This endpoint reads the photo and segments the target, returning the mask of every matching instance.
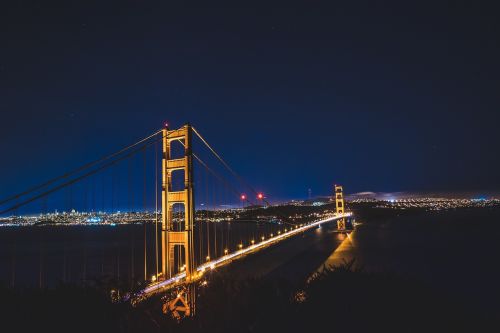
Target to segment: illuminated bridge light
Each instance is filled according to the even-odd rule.
[[[210,261],[210,256],[206,256],[206,261]]]
[[[226,254],[228,254],[228,249],[225,249],[224,252]]]
[[[348,217],[352,215],[351,213],[343,213],[335,216],[331,216],[321,220],[309,223],[302,227],[294,226],[296,230],[291,227],[289,233],[278,235],[271,239],[265,240],[264,236],[261,237],[263,243],[256,244],[254,239],[251,240],[252,246],[247,247],[216,259],[214,261],[203,264],[196,269],[198,272],[202,272],[208,269],[214,269],[219,266],[227,264],[238,258],[242,257],[249,253],[260,250],[277,241],[286,239],[291,236],[299,234],[305,230],[310,229],[323,223],[333,221],[343,217]],[[154,283],[135,295],[137,297],[147,297],[152,294],[156,293],[182,282],[182,280],[188,281],[186,276],[186,272],[184,271],[171,278]]]
[[[240,250],[243,246],[243,244],[241,242],[239,245]]]

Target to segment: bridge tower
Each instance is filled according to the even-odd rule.
[[[191,283],[196,277],[196,271],[194,263],[194,238],[193,234],[194,222],[193,168],[192,135],[193,130],[191,125],[187,124],[176,130],[163,129],[162,187],[162,227],[161,231],[162,257],[162,279],[169,279],[176,273],[175,266],[175,249],[178,248],[181,254],[183,254],[186,273],[187,289],[183,292],[179,293],[178,297],[167,305],[174,315],[181,311],[186,317],[194,314],[195,293],[192,289],[196,287]],[[172,173],[184,171],[184,189],[175,191],[172,187]],[[181,204],[184,208],[184,223],[174,223],[173,214],[175,204]],[[172,158],[172,143],[178,141],[184,148],[184,156],[179,158]]]
[[[345,212],[344,207],[343,189],[341,185],[336,185],[335,183],[334,188],[334,190],[336,206],[336,210],[337,214],[342,214]],[[337,224],[338,230],[344,230],[346,229],[346,225],[345,220],[344,218],[337,220]]]
[[[163,147],[162,170],[162,231],[161,235],[162,243],[162,279],[167,279],[171,277],[175,274],[175,249],[180,248],[181,253],[184,252],[184,259],[186,275],[186,280],[191,281],[196,275],[194,260],[194,235],[193,231],[194,223],[193,169],[192,152],[192,126],[188,124],[176,130],[163,129]],[[179,191],[174,191],[172,187],[172,173],[184,171],[184,189]],[[173,209],[175,204],[181,204],[184,208],[184,223],[175,225],[173,219]],[[184,156],[180,158],[172,158],[171,144],[177,140],[184,148]]]
[[[162,279],[169,279],[176,273],[175,266],[176,247],[180,254],[184,253],[184,258],[187,286],[179,292],[176,298],[165,303],[163,309],[165,313],[171,312],[173,316],[179,320],[182,316],[194,316],[196,295],[196,287],[194,283],[196,272],[194,261],[194,209],[193,176],[192,129],[191,125],[187,124],[179,129],[173,130],[163,129],[162,188],[162,231],[161,235],[162,245]],[[184,189],[175,191],[172,186],[172,173],[184,171]],[[184,208],[184,223],[175,224],[173,218],[174,204],[181,204]],[[172,158],[172,142],[179,142],[184,148],[184,156],[179,158]]]

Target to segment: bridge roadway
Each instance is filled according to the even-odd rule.
[[[349,217],[353,214],[348,212],[340,215],[336,214],[332,217],[300,226],[287,232],[282,233],[226,255],[198,266],[196,270],[198,275],[201,276],[206,270],[215,269],[247,255],[258,251],[283,240],[325,223],[335,221],[341,218]],[[165,280],[153,283],[134,296],[141,298],[144,297],[148,297],[156,293],[164,291],[183,284],[186,276],[185,271]]]

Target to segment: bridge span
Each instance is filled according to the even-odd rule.
[[[192,291],[201,280],[205,273],[325,223],[336,221],[338,232],[346,232],[346,219],[352,215],[346,212],[342,186],[335,184],[333,194],[326,203],[331,205],[317,216],[311,207],[306,215],[299,214],[299,208],[283,208],[270,204],[267,196],[250,185],[234,170],[196,129],[189,123],[175,129],[170,129],[167,124],[161,129],[129,146],[7,198],[0,200],[0,215],[11,214],[10,220],[17,221],[16,211],[36,201],[44,212],[39,219],[42,223],[66,224],[68,220],[78,224],[88,220],[100,221],[106,217],[119,212],[124,208],[126,222],[144,224],[144,244],[142,261],[144,265],[144,284],[148,281],[148,264],[154,261],[155,271],[153,282],[140,292],[124,297],[133,303],[173,288],[189,289],[166,303],[166,309],[177,316],[182,311],[186,317],[194,314],[196,293]],[[253,233],[250,241],[244,245],[242,236],[236,229],[234,233],[221,221],[235,220],[237,218],[255,220],[272,219],[280,222],[271,225],[271,233]],[[61,213],[48,214],[49,195],[59,193],[62,188],[69,193],[61,197],[67,201],[67,208]],[[72,208],[73,188],[80,187],[84,215]],[[134,279],[135,246],[131,248],[130,277]],[[142,185],[142,207],[137,209],[138,186]],[[146,222],[154,222],[154,235],[147,235]],[[126,176],[127,192],[120,184],[119,175]],[[116,277],[120,279],[119,250],[116,260]],[[39,286],[43,285],[42,259],[40,259]],[[87,276],[86,254],[84,250],[83,278]],[[230,214],[221,207],[242,207]],[[66,281],[66,256],[63,260],[63,281]],[[134,174],[139,175],[138,170],[142,170],[141,182],[134,181]],[[148,249],[148,239],[155,244],[153,254]],[[148,197],[152,203],[149,207],[153,214],[146,214]],[[149,148],[153,158],[148,164],[146,152]],[[124,160],[126,168],[120,170],[116,165]],[[101,198],[100,211],[96,206],[96,197]],[[105,201],[109,198],[111,209],[106,211]],[[95,194],[96,188],[103,189],[99,197]],[[155,190],[148,195],[148,189],[152,184]],[[319,216],[323,219],[305,223]],[[101,261],[101,275],[105,267]],[[120,198],[125,191],[127,198]],[[201,205],[195,205],[195,197]],[[235,245],[234,238],[241,240]],[[111,187],[106,190],[107,183]]]
[[[347,212],[340,214],[336,214],[331,217],[305,224],[298,225],[285,232],[273,236],[250,245],[249,246],[223,256],[214,260],[205,263],[197,267],[196,270],[195,279],[201,278],[205,272],[228,264],[233,261],[244,257],[249,254],[251,254],[291,237],[315,227],[317,227],[324,223],[336,221],[350,217],[353,213]],[[186,283],[186,272],[184,271],[168,279],[152,283],[136,295],[135,298],[140,298],[149,297],[157,293],[166,291],[173,288],[177,287]]]

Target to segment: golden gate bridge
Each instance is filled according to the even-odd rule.
[[[203,277],[207,272],[268,247],[327,222],[336,222],[338,231],[346,231],[346,219],[352,214],[345,211],[342,187],[335,184],[332,200],[335,204],[335,211],[316,219],[298,220],[280,211],[280,207],[271,205],[266,195],[252,187],[237,173],[193,126],[188,124],[176,129],[163,128],[122,149],[4,199],[0,201],[0,217],[10,214],[14,219],[22,209],[40,201],[40,209],[48,210],[48,197],[65,191],[64,196],[72,201],[79,201],[81,207],[92,213],[85,215],[98,220],[98,216],[109,216],[103,213],[106,201],[111,202],[112,212],[130,204],[129,212],[137,209],[137,183],[132,181],[134,170],[140,162],[131,162],[134,157],[142,154],[143,210],[148,197],[147,182],[148,177],[146,151],[153,150],[154,180],[153,192],[154,210],[148,217],[131,214],[122,217],[122,222],[151,222],[155,224],[153,239],[154,247],[154,267],[148,270],[147,249],[147,232],[144,228],[144,280],[148,281],[148,272],[154,272],[149,283],[141,291],[126,295],[125,299],[135,303],[156,294],[170,290],[178,290],[174,297],[165,303],[164,310],[180,317],[194,314],[197,285],[204,283]],[[222,224],[217,232],[217,210],[232,204],[233,208],[240,209],[242,213],[254,209],[273,207],[277,223],[264,232],[254,232],[244,241],[240,234],[236,248],[231,240],[230,226]],[[118,201],[123,194],[118,185],[116,166],[127,162],[127,171],[120,174],[127,177],[128,189],[126,203],[120,205]],[[205,158],[193,150],[195,139],[217,164],[220,170],[208,164]],[[72,190],[81,183],[86,183],[80,186],[84,193],[83,199],[78,200]],[[96,179],[100,173],[102,193],[96,196]],[[101,199],[101,214],[96,210],[96,202]],[[222,185],[223,193],[215,190],[216,184]],[[111,194],[105,189],[111,178]],[[194,198],[199,198],[201,202],[196,208]],[[217,207],[215,203],[217,195],[219,199]],[[219,204],[225,200],[227,205]],[[161,143],[161,155],[158,149]],[[208,207],[212,201],[212,210]],[[46,218],[49,214],[40,214]],[[195,164],[201,166],[199,171]]]

